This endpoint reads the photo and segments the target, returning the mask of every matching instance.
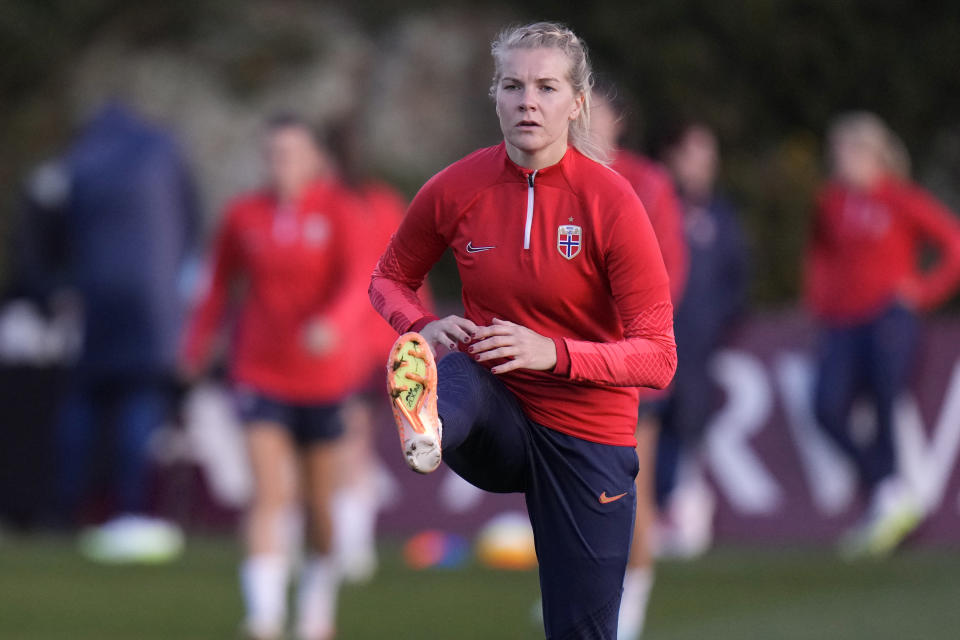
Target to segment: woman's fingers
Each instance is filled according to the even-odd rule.
[[[519,352],[518,348],[512,345],[497,348],[481,353],[475,356],[476,361],[480,362],[502,358],[511,358],[517,356]]]
[[[473,334],[473,339],[475,342],[493,336],[501,336],[514,335],[516,332],[517,326],[501,325],[490,325],[492,326],[478,327]]]
[[[476,324],[468,319],[457,316],[450,316],[450,319],[454,321],[458,328],[464,331],[467,335],[468,338],[475,333],[479,328]]]
[[[478,354],[500,347],[511,346],[517,344],[517,337],[513,335],[507,334],[505,335],[497,335],[475,342],[469,349],[469,353]]]
[[[527,367],[525,361],[521,359],[514,358],[504,363],[490,369],[491,372],[495,374],[501,374]]]

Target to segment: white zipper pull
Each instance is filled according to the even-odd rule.
[[[526,219],[524,234],[524,242],[523,247],[526,251],[530,249],[530,242],[533,218],[534,204],[534,183],[537,170],[527,175],[528,191]]]

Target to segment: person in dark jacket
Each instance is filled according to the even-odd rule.
[[[663,142],[662,158],[673,176],[683,205],[685,234],[689,253],[689,263],[686,286],[675,319],[675,334],[680,356],[672,394],[664,405],[658,450],[655,486],[658,504],[664,512],[667,527],[661,528],[660,549],[662,554],[687,556],[699,554],[709,545],[712,535],[713,496],[697,471],[695,459],[714,405],[709,363],[747,303],[748,276],[748,255],[742,230],[734,207],[715,187],[719,161],[719,146],[714,132],[706,124],[691,122],[678,127]]]
[[[117,518],[86,538],[85,548],[94,558],[120,560],[171,554],[177,547],[180,533],[165,523],[143,517],[148,509],[148,443],[165,418],[169,407],[168,391],[184,314],[183,278],[198,235],[199,215],[193,184],[180,148],[168,132],[139,118],[131,109],[116,102],[105,105],[81,131],[56,168],[64,185],[60,207],[43,207],[56,221],[36,225],[54,232],[60,240],[59,263],[45,266],[58,277],[38,277],[61,298],[66,290],[83,311],[82,349],[73,370],[56,431],[58,455],[58,515],[67,524],[77,524],[87,496],[95,450],[100,442],[113,441],[111,484]]]

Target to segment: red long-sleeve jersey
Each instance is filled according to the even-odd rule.
[[[238,382],[287,401],[301,403],[333,403],[354,389],[357,380],[344,368],[351,360],[350,328],[357,313],[370,307],[366,295],[369,272],[362,269],[352,254],[363,244],[361,206],[346,190],[332,183],[318,182],[308,187],[299,199],[289,207],[282,207],[270,191],[264,190],[239,197],[228,206],[213,245],[209,281],[190,322],[181,356],[190,369],[200,368],[209,355],[214,338],[221,327],[234,287],[243,285],[230,354],[231,377]],[[307,348],[306,329],[314,320],[322,320],[333,330],[333,349],[318,355]]]
[[[625,177],[634,189],[641,201],[648,216],[658,241],[670,282],[672,301],[675,307],[679,304],[685,286],[688,267],[688,255],[684,227],[683,211],[671,179],[667,171],[656,163],[638,154],[622,149],[616,152],[611,168]]]
[[[828,323],[851,324],[866,320],[886,307],[901,294],[924,311],[943,302],[960,284],[960,221],[925,191],[913,184],[890,177],[882,180],[870,191],[858,191],[837,183],[828,183],[818,196],[813,230],[806,257],[806,302],[813,312]],[[921,269],[920,249],[929,244],[934,245],[940,255],[932,269]]]
[[[494,317],[514,321],[554,340],[558,358],[554,371],[519,370],[500,376],[532,420],[550,428],[593,442],[634,447],[639,386],[661,388],[670,383],[676,364],[669,282],[654,232],[635,191],[623,177],[570,148],[559,163],[534,172],[512,163],[502,144],[475,152],[436,175],[420,190],[373,274],[369,290],[373,304],[398,332],[419,328],[436,318],[428,313],[415,293],[426,273],[447,247],[451,247],[459,268],[466,317],[479,325],[490,325]]]

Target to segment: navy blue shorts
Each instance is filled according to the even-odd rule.
[[[615,639],[622,585],[630,548],[636,508],[635,480],[639,464],[634,448],[593,443],[546,428],[528,419],[515,397],[497,377],[462,353],[452,353],[438,363],[438,407],[443,426],[443,457],[448,466],[473,485],[491,492],[523,492],[534,533],[539,567],[546,637],[550,639]]]
[[[307,405],[295,404],[274,398],[245,386],[238,386],[235,391],[235,404],[241,421],[246,425],[257,422],[269,422],[281,424],[287,428],[299,446],[303,446],[335,440],[344,434],[345,428],[341,415],[341,408],[340,404],[324,405]]]

